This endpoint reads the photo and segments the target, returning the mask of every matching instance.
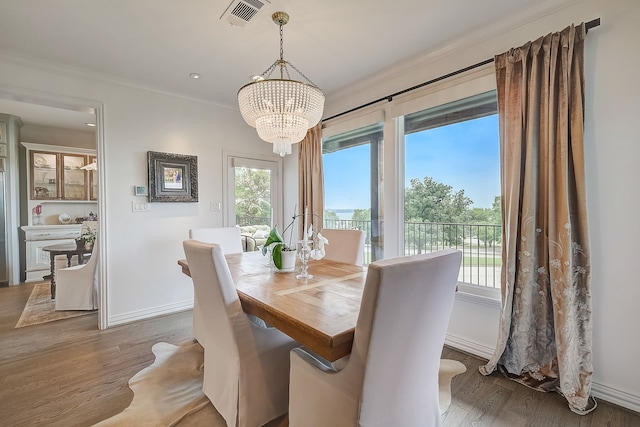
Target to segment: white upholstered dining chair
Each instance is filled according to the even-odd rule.
[[[261,426],[287,412],[288,403],[289,351],[299,344],[275,328],[264,328],[253,323],[243,311],[226,261],[220,245],[203,243],[195,240],[186,240],[183,244],[197,296],[208,308],[202,312],[205,325],[205,341],[216,344],[204,346],[204,374],[203,391],[230,427],[254,427]]]
[[[215,243],[220,245],[224,254],[231,254],[243,252],[242,244],[241,231],[239,227],[220,227],[216,228],[198,228],[189,230],[189,238],[195,240],[207,243]],[[202,308],[194,288],[193,328],[193,334],[195,339],[204,347],[204,327],[202,319]]]
[[[360,311],[356,326],[352,351],[342,369],[337,371],[326,365],[302,348],[293,350],[291,354],[289,425],[293,427],[400,426],[407,427],[440,426],[438,374],[442,349],[453,302],[462,253],[455,250],[444,250],[432,253],[377,261],[369,265]]]
[[[59,311],[66,310],[94,310],[98,308],[97,287],[97,279],[98,247],[96,241],[89,259],[86,263],[65,268],[56,268],[55,273],[56,294],[55,303],[55,310]]]
[[[222,248],[224,254],[231,254],[243,252],[241,233],[241,228],[233,226],[235,227],[221,227],[205,228],[189,229],[189,239],[197,240],[202,242],[219,244]]]
[[[325,259],[357,265],[363,265],[363,260],[365,237],[365,232],[361,230],[347,229],[331,229],[325,228],[321,230],[321,234],[326,237],[329,243],[324,247],[325,251]]]

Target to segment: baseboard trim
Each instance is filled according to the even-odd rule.
[[[592,395],[597,398],[608,402],[631,410],[640,413],[640,396],[635,395],[594,381],[592,384]],[[445,341],[445,345],[488,360],[493,356],[495,349],[494,347],[487,346],[465,338],[451,334],[447,334]]]
[[[616,389],[596,382],[592,382],[592,395],[597,398],[631,410],[640,413],[640,396]]]
[[[492,357],[495,349],[494,347],[487,346],[471,340],[452,334],[447,334],[445,338],[445,344],[451,347],[471,354],[488,360]]]
[[[108,316],[107,327],[115,326],[147,319],[154,317],[170,314],[193,309],[193,300],[188,300],[180,302],[151,308],[112,316]]]

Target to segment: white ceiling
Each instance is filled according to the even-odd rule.
[[[284,57],[304,73],[329,96],[333,93],[393,64],[418,55],[426,55],[470,34],[484,32],[495,23],[526,18],[575,0],[448,0],[444,1],[414,0],[323,0],[319,2],[295,0],[267,0],[259,13],[243,27],[233,26],[220,18],[232,0],[55,0],[1,0],[0,5],[0,53],[35,60],[96,77],[123,82],[235,108],[237,89],[250,81],[250,76],[264,72],[279,56],[279,31],[271,19],[272,12],[282,10],[288,12],[292,20],[284,27]],[[55,118],[48,108],[30,109],[30,102],[16,104],[14,100],[0,99],[0,112],[19,115],[25,123],[58,121],[58,127],[83,126],[87,116],[70,119]],[[202,79],[190,79],[189,73],[201,73]]]

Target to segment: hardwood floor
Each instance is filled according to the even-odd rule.
[[[0,426],[89,426],[118,413],[128,406],[133,396],[127,384],[129,378],[154,361],[150,346],[159,341],[180,345],[192,339],[192,315],[189,311],[156,318],[98,331],[96,314],[16,329],[14,327],[31,292],[32,283],[18,286],[0,289]],[[496,374],[484,378],[477,370],[484,360],[446,347],[442,357],[459,360],[467,366],[467,372],[454,378],[452,384],[452,405],[443,418],[444,427],[463,426],[606,426],[625,427],[640,426],[640,415],[600,400],[597,409],[586,417],[571,413],[561,395],[536,392]]]
[[[192,315],[190,311],[98,331],[96,314],[16,329],[14,327],[31,292],[32,284],[13,287],[0,289],[0,426],[89,426],[118,413],[128,406],[133,396],[126,382],[137,372],[153,362],[152,344],[161,341],[179,345],[191,341]]]
[[[487,361],[445,346],[442,357],[458,360],[467,367],[467,372],[454,378],[452,382],[452,404],[443,417],[443,427],[467,426],[516,427],[524,426],[537,427],[568,427],[573,426],[590,427],[631,427],[640,426],[640,414],[607,402],[597,399],[598,407],[588,415],[581,416],[572,412],[569,408],[564,397],[556,393],[544,393],[533,390],[507,379],[497,372],[485,378],[477,369]]]

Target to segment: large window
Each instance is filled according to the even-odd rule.
[[[400,216],[392,219],[394,231],[398,226],[398,232],[387,236],[391,241],[388,256],[425,253],[453,247],[463,252],[463,260],[459,275],[460,288],[495,298],[500,287],[502,242],[499,142],[496,92],[494,90],[396,118],[399,135],[390,137],[398,147],[399,158],[394,158],[394,167],[387,166],[389,174],[397,169],[398,188],[404,188],[403,193],[385,198],[387,203],[393,204],[395,200],[404,200],[404,205],[385,207]],[[366,263],[383,258],[383,202],[383,123],[373,125],[326,137],[323,141],[323,156],[325,187],[324,228],[355,228],[364,230],[367,235],[365,255]]]
[[[404,116],[405,141],[404,246],[405,255],[428,252],[451,247],[463,251],[463,262],[458,281],[471,285],[493,288],[500,288],[501,250],[501,233],[500,176],[498,122],[496,92],[492,91]]]
[[[355,229],[365,230],[366,235],[364,261],[368,263],[383,257],[382,232],[382,141],[382,123],[373,125],[323,139],[323,161],[325,196],[324,228]]]

